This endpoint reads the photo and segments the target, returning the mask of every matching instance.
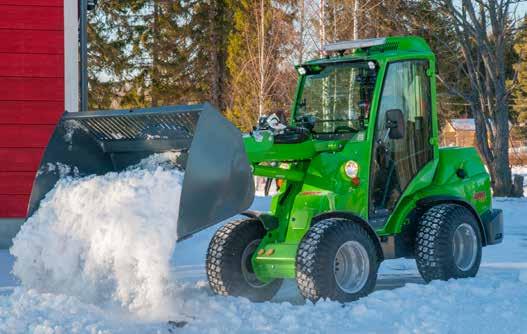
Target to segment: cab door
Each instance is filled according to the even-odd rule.
[[[432,130],[431,80],[427,74],[429,65],[428,60],[410,60],[390,63],[386,72],[375,125],[375,130],[372,161],[369,215],[372,226],[376,228],[383,226],[410,182],[421,169],[425,165],[433,159],[433,146],[430,142]],[[387,110],[399,109],[402,113],[404,125],[404,135],[398,139],[391,139],[389,134],[390,128],[386,120]]]

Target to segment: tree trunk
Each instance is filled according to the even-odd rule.
[[[484,115],[479,111],[475,111],[473,107],[472,112],[475,118],[476,130],[476,137],[477,147],[487,166],[491,177],[493,190],[495,196],[510,196],[512,192],[512,186],[511,171],[509,165],[509,158],[508,151],[509,145],[508,141],[509,135],[508,121],[506,112],[498,112],[493,123],[495,140],[492,146],[489,145],[489,139],[487,125],[485,124]],[[499,119],[504,117],[505,115],[505,119]]]
[[[319,26],[319,32],[320,46],[320,50],[321,56],[325,56],[324,55],[323,47],[326,42],[325,23],[325,2],[324,0],[320,0],[320,5]]]
[[[359,39],[359,16],[360,0],[354,0],[353,17],[353,39],[355,40]]]
[[[305,23],[305,0],[299,0],[300,4],[299,33],[299,40],[298,51],[299,49],[298,58],[298,64],[302,64],[304,60],[304,49],[305,45],[304,45]]]
[[[507,110],[498,110],[496,117],[496,127],[495,144],[493,145],[494,161],[494,167],[495,175],[493,175],[493,181],[494,185],[493,187],[495,196],[510,196],[512,192],[512,185],[511,172],[509,164],[509,135],[508,114]],[[498,109],[503,109],[503,106],[498,106]]]
[[[222,108],[221,101],[221,86],[222,74],[220,57],[221,59],[221,49],[220,40],[218,32],[220,28],[218,24],[219,17],[218,0],[211,0],[210,3],[209,19],[210,29],[210,64],[211,68],[210,71],[210,102],[215,106],[221,109]]]
[[[159,60],[159,40],[160,36],[159,25],[159,7],[158,0],[154,0],[153,18],[152,41],[152,67],[151,90],[150,94],[151,96],[151,103],[152,107],[157,107],[159,104],[159,96],[158,91],[160,83]]]
[[[337,3],[335,2],[333,2],[333,38],[333,42],[335,42],[338,40],[337,23]]]
[[[265,86],[265,46],[266,48],[265,39],[265,5],[264,0],[260,0],[260,32],[259,37],[260,41],[259,46],[259,83],[258,104],[258,108],[259,118],[263,116],[264,112],[264,108],[265,98],[264,94]]]
[[[524,176],[520,175],[514,175],[513,190],[513,197],[523,197],[524,195]]]
[[[508,92],[506,85],[506,63],[505,54],[506,40],[513,35],[509,21],[510,7],[514,0],[489,0],[484,2],[464,0],[460,3],[452,0],[436,0],[437,9],[444,11],[452,19],[454,31],[458,40],[462,58],[465,63],[470,86],[470,92],[458,94],[469,102],[475,122],[476,129],[477,147],[487,166],[491,175],[494,196],[510,196],[513,190],[509,162]]]

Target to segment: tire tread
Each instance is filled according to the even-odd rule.
[[[354,300],[366,295],[374,289],[378,265],[377,252],[373,241],[367,231],[359,225],[340,218],[330,218],[321,221],[313,225],[306,234],[300,244],[297,252],[296,263],[296,279],[298,287],[303,297],[314,302],[324,298],[335,299],[341,301],[349,301]],[[374,277],[369,277],[374,282],[368,282],[363,290],[353,296],[343,296],[335,293],[336,289],[336,283],[329,279],[330,275],[333,279],[333,272],[328,273],[328,259],[333,259],[333,241],[344,235],[353,235],[359,239],[366,240],[366,245],[364,245],[369,254],[370,266],[374,267],[375,271]]]
[[[452,268],[452,256],[451,252],[452,246],[450,235],[451,231],[462,218],[471,218],[473,223],[474,218],[470,212],[462,206],[454,204],[441,204],[432,207],[425,212],[419,221],[416,234],[415,251],[415,256],[418,269],[423,279],[428,282],[435,280],[447,280],[451,278],[458,278],[466,275],[455,272]],[[472,274],[472,269],[466,276],[474,276],[477,270]],[[476,263],[478,268],[481,252],[479,250],[479,259]],[[480,233],[478,226],[474,226],[477,233]],[[481,242],[481,237],[479,234],[479,239]]]

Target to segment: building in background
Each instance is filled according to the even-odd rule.
[[[477,141],[474,118],[468,118],[466,119],[453,119],[447,120],[446,124],[442,129],[440,137],[442,146],[460,146],[462,147],[471,146],[477,147],[476,139]],[[509,161],[512,166],[524,166],[527,162],[527,143],[523,137],[517,139],[512,130],[512,124],[508,124],[511,129],[511,136],[509,144]]]
[[[453,119],[447,120],[446,125],[443,127],[441,135],[441,144],[444,146],[476,146],[475,137],[475,123],[473,118],[468,118],[466,119]]]

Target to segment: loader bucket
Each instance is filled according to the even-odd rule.
[[[138,163],[142,159],[152,154],[173,151],[181,152],[181,168],[185,171],[180,203],[173,203],[180,206],[176,239],[180,240],[247,209],[252,202],[254,195],[254,187],[252,175],[239,130],[207,103],[199,105],[164,107],[151,109],[65,113],[57,125],[43,156],[39,170],[35,179],[28,209],[29,216],[33,214],[46,194],[52,189],[61,176],[61,171],[74,171],[77,176],[100,175],[113,171],[118,172]]]

